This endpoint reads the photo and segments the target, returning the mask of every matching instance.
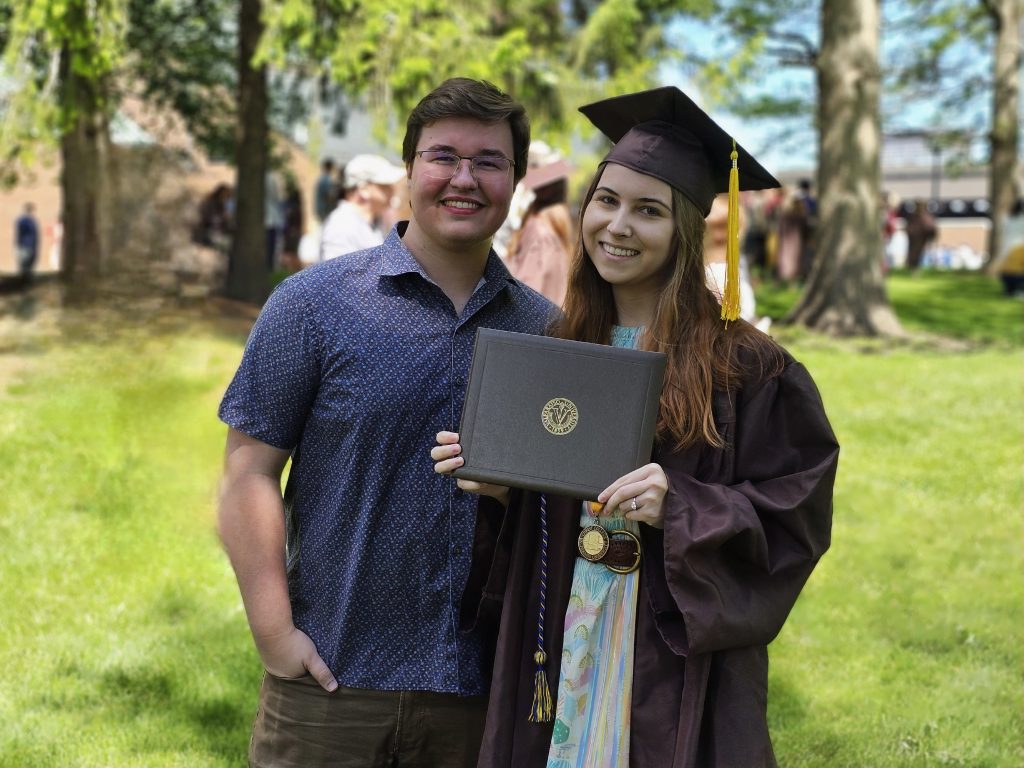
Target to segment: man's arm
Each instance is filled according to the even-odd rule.
[[[285,562],[285,535],[283,503],[280,488],[281,475],[290,453],[269,445],[232,428],[228,433],[225,454],[225,468],[219,507],[219,532],[235,573],[256,647],[267,671],[277,677],[296,678],[308,672],[328,691],[333,691],[338,684],[308,636],[294,626],[288,592]]]

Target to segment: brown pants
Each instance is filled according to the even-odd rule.
[[[341,687],[329,694],[310,676],[288,681],[265,673],[249,753],[249,766],[255,768],[475,768],[480,746],[486,711],[486,696],[467,697],[424,691],[378,691]]]

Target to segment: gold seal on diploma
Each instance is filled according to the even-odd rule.
[[[541,419],[545,428],[549,433],[560,436],[570,433],[578,425],[579,413],[577,406],[567,398],[557,397],[548,401],[542,410]]]

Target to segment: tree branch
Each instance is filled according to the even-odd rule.
[[[818,55],[818,49],[808,37],[799,33],[789,31],[773,30],[768,33],[765,53],[774,57],[782,64],[788,66],[814,66]],[[748,25],[735,25],[734,30],[740,37],[758,34],[760,30]]]
[[[818,49],[809,38],[804,35],[798,33],[783,31],[773,31],[769,36],[776,38],[792,43],[806,51],[811,56],[816,55]]]
[[[998,28],[1002,21],[1000,15],[998,6],[995,0],[980,0],[980,2],[985,11],[991,18]]]
[[[769,44],[765,46],[765,53],[777,59],[778,63],[785,66],[810,67],[814,67],[817,57],[817,51],[797,48],[786,47],[781,45],[777,46]]]

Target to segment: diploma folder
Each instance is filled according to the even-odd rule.
[[[454,477],[594,500],[613,481],[650,461],[666,358],[665,354],[482,328],[477,333],[460,428],[460,441],[465,464],[454,471]]]

